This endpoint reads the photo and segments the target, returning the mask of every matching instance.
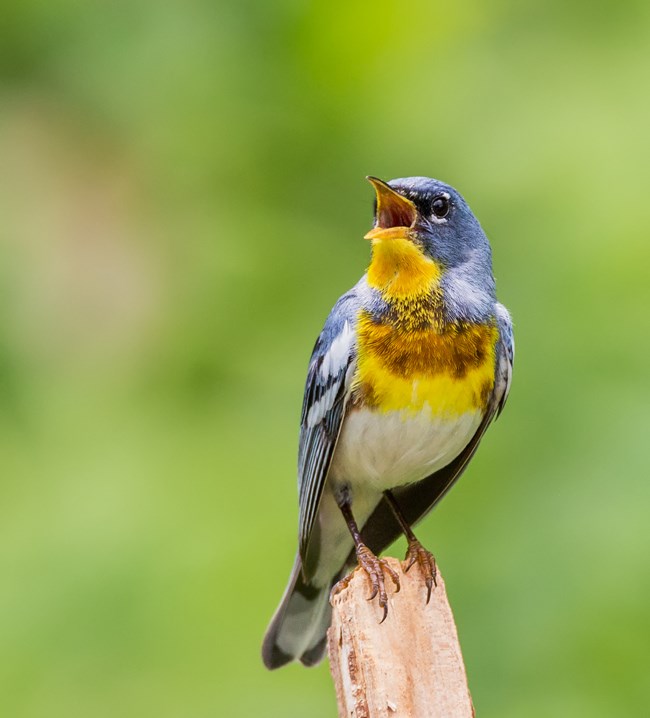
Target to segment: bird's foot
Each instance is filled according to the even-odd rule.
[[[437,575],[436,561],[432,553],[425,549],[417,539],[409,540],[409,543],[405,558],[404,573],[408,572],[413,565],[417,563],[424,578],[427,589],[427,604],[429,603],[433,587],[437,587],[437,583],[436,579]]]
[[[378,602],[383,611],[382,624],[388,613],[388,605],[384,574],[386,572],[395,585],[395,592],[400,592],[400,583],[399,576],[384,559],[379,558],[373,554],[367,546],[360,544],[356,550],[359,566],[364,570],[371,582],[372,592],[367,600],[372,600],[378,596]],[[351,580],[354,573],[353,571],[335,584],[329,597],[335,596],[347,587]]]

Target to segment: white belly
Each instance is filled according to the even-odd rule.
[[[313,580],[316,585],[326,585],[343,564],[352,548],[352,539],[334,498],[338,488],[343,485],[349,486],[353,514],[359,526],[363,526],[380,501],[384,490],[421,480],[450,463],[466,446],[479,426],[482,417],[479,411],[468,412],[458,417],[448,418],[433,417],[427,405],[422,412],[378,412],[367,409],[353,410],[346,417],[335,452],[323,495],[318,517],[320,526],[321,558]]]
[[[330,481],[335,485],[344,483],[350,486],[379,491],[418,481],[447,465],[465,448],[478,427],[482,417],[480,411],[471,411],[456,417],[434,417],[427,405],[423,410],[415,414],[409,411],[380,412],[365,408],[351,411],[345,419],[330,469]]]

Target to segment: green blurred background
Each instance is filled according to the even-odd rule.
[[[265,672],[259,658],[260,638],[283,590],[295,549],[297,429],[305,371],[314,340],[334,300],[358,279],[368,260],[372,191],[363,176],[433,175],[459,187],[492,239],[500,299],[513,311],[518,361],[510,403],[460,484],[420,528],[421,537],[438,555],[455,611],[478,715],[487,717],[643,715],[650,700],[648,405],[650,214],[650,6],[646,3],[388,2],[276,2],[5,0],[0,45],[0,713],[11,718],[274,716],[303,718],[336,715],[328,667]]]

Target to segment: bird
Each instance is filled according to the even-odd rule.
[[[371,244],[371,263],[359,282],[336,302],[316,342],[308,368],[301,415],[298,457],[299,545],[289,583],[265,635],[261,655],[266,668],[275,669],[297,659],[305,666],[316,665],[323,657],[331,614],[330,595],[345,590],[356,562],[368,576],[371,599],[377,599],[383,620],[387,618],[389,586],[399,591],[400,577],[379,554],[403,533],[408,543],[404,571],[417,565],[429,601],[437,576],[435,557],[417,539],[412,528],[443,497],[466,468],[489,424],[501,413],[510,390],[514,358],[513,326],[509,311],[497,301],[490,242],[461,193],[448,184],[426,177],[399,178],[387,182],[368,176],[375,191],[374,224],[365,237]]]

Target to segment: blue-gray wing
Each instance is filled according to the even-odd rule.
[[[515,352],[514,336],[511,318],[507,309],[502,304],[496,303],[496,316],[499,333],[499,343],[497,347],[497,365],[493,401],[497,402],[495,413],[497,418],[501,413],[508,397],[511,386]]]
[[[486,412],[479,427],[465,449],[449,464],[420,482],[396,489],[393,492],[404,516],[410,525],[414,525],[428,513],[448,491],[464,471],[477,449],[481,439],[493,419],[498,416],[506,402],[511,385],[514,356],[514,343],[512,325],[509,313],[502,305],[496,304],[495,312],[499,336],[496,349],[495,383]],[[401,533],[401,529],[387,503],[382,501],[367,521],[362,530],[362,538],[372,551],[378,554],[393,542]]]
[[[345,413],[356,357],[356,318],[359,306],[357,295],[354,289],[339,299],[315,345],[309,367],[302,409],[298,465],[299,511],[299,536],[300,554],[304,561],[328,472]]]

